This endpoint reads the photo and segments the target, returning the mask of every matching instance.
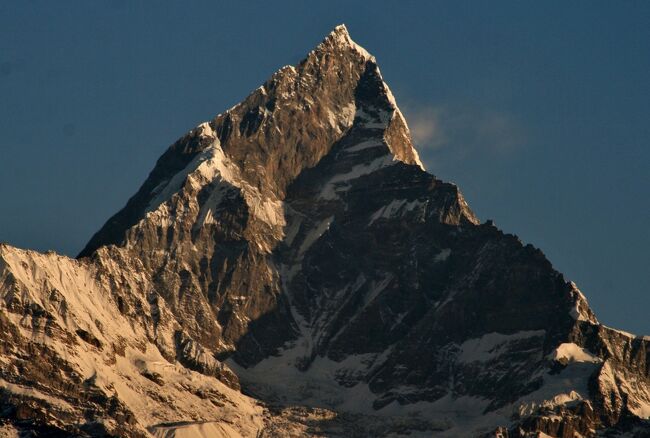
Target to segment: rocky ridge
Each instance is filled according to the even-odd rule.
[[[139,191],[92,238],[77,260],[0,245],[0,412],[7,431],[30,431],[43,435],[136,436],[384,436],[525,436],[543,433],[550,436],[642,436],[650,430],[650,340],[601,326],[578,288],[556,271],[540,251],[476,218],[455,185],[442,182],[423,169],[403,117],[372,56],[352,41],[344,26],[339,26],[298,65],[282,68],[241,103],[185,134],[163,154]]]

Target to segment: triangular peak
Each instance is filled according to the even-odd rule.
[[[95,235],[81,254],[86,257],[99,247],[108,244],[124,245],[127,230],[144,218],[151,208],[169,200],[186,186],[187,177],[197,169],[219,161],[202,161],[218,143],[220,150],[218,155],[228,162],[228,166],[246,186],[255,187],[261,197],[275,201],[284,198],[287,188],[303,170],[314,167],[359,120],[363,104],[382,113],[375,134],[384,140],[395,160],[422,167],[405,122],[388,87],[384,82],[374,57],[351,39],[345,25],[338,25],[299,65],[283,67],[241,102],[182,137],[165,152],[137,194]],[[204,135],[207,129],[211,135]]]
[[[316,49],[317,50],[328,51],[333,49],[350,48],[354,50],[366,60],[370,60],[375,61],[375,58],[365,49],[354,41],[351,37],[345,24],[340,24],[333,29]]]

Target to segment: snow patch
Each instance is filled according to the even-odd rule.
[[[330,226],[334,219],[334,216],[330,216],[317,224],[305,237],[299,249],[298,253],[301,257],[327,230],[328,230]]]
[[[196,129],[198,132],[200,137],[203,137],[216,138],[216,135],[214,130],[210,123],[211,122],[204,122],[200,124],[199,124]]]
[[[444,248],[434,257],[434,261],[437,262],[443,262],[447,260],[451,254],[451,249],[449,248]]]
[[[157,426],[149,428],[149,432],[156,438],[242,438],[241,434],[226,423],[218,422],[203,422],[199,423],[184,423],[179,425],[165,426]]]
[[[403,216],[408,212],[418,209],[426,205],[426,201],[421,201],[417,200],[409,201],[405,199],[395,199],[388,204],[380,208],[372,214],[368,225],[371,225],[379,219],[388,219]]]
[[[91,379],[94,385],[107,396],[116,396],[132,411],[143,428],[170,421],[229,421],[233,428],[240,429],[244,436],[254,435],[262,426],[262,410],[255,401],[228,387],[215,378],[192,371],[175,362],[170,362],[163,357],[158,347],[148,342],[147,330],[138,319],[128,319],[119,310],[110,290],[116,287],[113,280],[119,279],[127,284],[137,300],[148,289],[146,276],[139,269],[130,270],[110,259],[103,259],[102,275],[98,274],[96,266],[53,254],[44,254],[12,248],[1,252],[0,276],[10,273],[24,292],[20,300],[34,303],[47,310],[52,317],[54,327],[61,327],[68,335],[55,337],[38,331],[29,321],[20,321],[24,316],[7,312],[10,321],[29,341],[46,346],[67,362],[83,380]],[[28,388],[0,379],[0,389],[23,397],[39,399],[62,410],[73,410],[68,403],[34,388]],[[70,345],[68,336],[75,336],[77,329],[83,329],[100,342],[100,346],[81,341],[76,345]],[[217,411],[209,397],[199,395],[208,394],[228,402]],[[159,339],[173,336],[171,330],[167,334],[165,324],[160,324],[157,334]],[[123,353],[113,354],[112,346],[123,345]],[[66,312],[57,311],[57,303],[64,303]],[[159,381],[154,383],[147,375],[158,375]],[[52,301],[52,291],[56,291],[60,298]],[[245,416],[249,421],[237,421]],[[166,312],[164,304],[160,311]]]
[[[339,191],[340,192],[348,191],[351,186],[349,182],[360,177],[368,175],[377,171],[395,164],[394,157],[391,155],[386,155],[376,159],[369,163],[356,165],[348,172],[336,175],[329,180],[324,186],[319,195],[319,199],[328,200],[332,200],[337,199]]]
[[[379,281],[373,281],[369,289],[369,293],[367,295],[364,300],[364,307],[365,307],[374,301],[380,293],[386,289],[386,288],[395,277],[391,274],[387,274]]]
[[[348,147],[344,150],[347,152],[358,152],[366,149],[380,147],[384,146],[385,145],[381,142],[375,139],[371,139],[371,140],[364,141],[354,146]]]
[[[199,154],[181,171],[176,174],[168,181],[161,184],[151,193],[155,195],[146,208],[148,218],[156,220],[160,225],[167,226],[172,225],[169,210],[165,204],[172,199],[175,194],[186,188],[198,193],[199,190],[209,184],[214,185],[206,202],[202,205],[197,217],[197,225],[200,226],[218,221],[214,214],[216,209],[224,198],[225,194],[231,189],[239,190],[243,196],[251,214],[261,221],[276,227],[282,227],[286,225],[282,200],[275,199],[270,195],[264,196],[258,188],[252,186],[243,179],[239,167],[227,158],[220,144],[218,138],[214,137],[212,144]],[[197,128],[205,132],[212,127],[207,123],[203,123]]]
[[[551,355],[554,360],[565,363],[581,362],[598,363],[602,362],[602,360],[585,349],[573,343],[564,343],[559,346],[556,349]]]
[[[640,337],[636,335],[629,332],[618,329],[617,329],[601,324],[601,326],[607,329],[615,332],[629,338],[635,339]],[[642,336],[639,338],[646,340],[650,340],[650,336]]]
[[[8,382],[1,378],[0,379],[0,389],[5,390],[11,393],[18,394],[31,398],[43,400],[49,404],[63,410],[70,412],[74,412],[76,410],[65,401],[48,395],[36,389],[29,387]]]
[[[215,168],[215,161],[219,158],[215,147],[210,147],[195,156],[193,160],[181,171],[176,174],[170,179],[160,184],[150,192],[154,196],[148,204],[145,211],[148,213],[154,211],[162,204],[172,198],[172,196],[180,190],[191,175],[195,173],[206,176],[208,175],[208,171]]]
[[[459,347],[459,352],[457,358],[458,362],[462,363],[485,362],[498,358],[507,348],[509,343],[533,337],[541,337],[545,335],[545,330],[536,330],[534,331],[523,331],[508,335],[495,332],[487,334],[479,338],[470,339],[462,343]]]
[[[356,43],[351,39],[345,24],[340,25],[336,26],[329,36],[336,45],[343,46],[349,46],[366,60],[375,60],[375,58],[370,54],[362,47]]]
[[[339,133],[353,125],[356,108],[354,102],[350,102],[342,107],[333,111],[327,110],[327,117],[329,125]]]

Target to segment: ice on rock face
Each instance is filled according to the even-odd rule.
[[[600,326],[579,289],[556,272],[542,254],[492,226],[479,224],[457,187],[424,171],[406,122],[373,57],[351,39],[345,26],[337,26],[299,65],[284,67],[239,103],[181,137],[163,154],[139,191],[91,240],[79,260],[0,246],[0,390],[3,402],[46,423],[79,435],[103,428],[115,436],[313,436],[340,432],[340,436],[494,436],[495,430],[556,435],[559,427],[589,437],[595,428],[650,417],[649,340]],[[37,352],[42,360],[26,360]]]

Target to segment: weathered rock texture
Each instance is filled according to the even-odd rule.
[[[564,437],[648,433],[650,412],[650,341],[600,326],[577,287],[563,278],[538,250],[476,218],[455,185],[443,182],[423,170],[405,121],[372,56],[352,41],[345,28],[340,25],[296,67],[283,67],[241,103],[183,136],[164,153],[139,191],[90,241],[77,260],[0,246],[0,415],[7,431],[98,436],[186,436],[386,436],[409,432],[413,436],[530,436],[535,433]]]

